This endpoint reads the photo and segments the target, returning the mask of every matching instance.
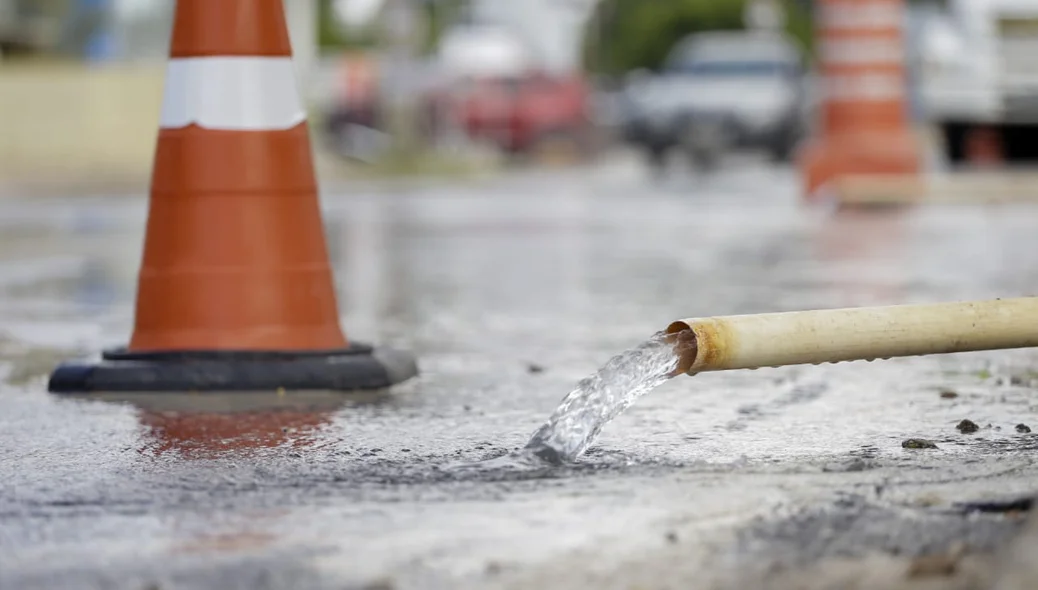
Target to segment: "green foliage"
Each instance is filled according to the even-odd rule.
[[[319,0],[318,9],[318,42],[321,49],[343,49],[370,48],[385,40],[380,24],[376,22],[365,29],[358,31],[343,30],[336,21],[332,7],[332,0]],[[419,9],[419,26],[425,28],[419,31],[418,50],[426,55],[435,48],[442,34],[448,26],[457,20],[468,0],[434,0],[415,4]]]
[[[13,0],[12,4],[14,9],[14,13],[22,17],[61,17],[67,15],[70,11],[73,3],[69,0]]]
[[[745,0],[602,0],[598,5],[586,31],[584,42],[584,61],[588,71],[608,75],[615,75],[639,68],[655,69],[660,66],[673,45],[683,37],[691,33],[710,30],[738,30],[744,28],[743,15]],[[799,41],[809,53],[811,48],[812,26],[809,15],[804,9],[802,2],[783,0],[783,5],[786,11],[787,31]]]
[[[373,47],[377,42],[377,33],[373,30],[349,31],[340,27],[333,11],[332,0],[318,0],[318,29],[317,33],[318,45],[320,49],[349,49]]]
[[[803,2],[793,2],[786,0],[783,5],[787,15],[787,24],[786,28],[787,32],[799,42],[809,57],[813,56],[814,42],[814,24],[809,11],[805,9]]]
[[[428,54],[435,50],[443,34],[448,27],[459,20],[469,0],[436,0],[424,4],[423,9],[428,28],[421,47],[422,53]]]

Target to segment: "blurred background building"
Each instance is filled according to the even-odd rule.
[[[135,62],[161,62],[166,59],[174,2],[167,0],[0,0],[0,44],[7,54],[60,56],[90,63]],[[317,55],[317,0],[297,0],[285,3],[297,61],[302,72],[307,72]]]
[[[642,155],[657,168],[674,145],[702,166],[712,161],[711,153],[746,148],[763,150],[780,165],[789,165],[800,139],[813,128],[819,93],[814,22],[816,3],[807,0],[285,0],[300,83],[311,109],[315,140],[326,160],[356,166],[396,159],[462,158],[493,154],[509,162],[585,161],[622,148]],[[64,175],[139,184],[149,169],[173,7],[172,0],[0,0],[0,184]],[[905,63],[911,120],[932,145],[931,160],[941,165],[1038,158],[1032,131],[1038,123],[1038,0],[910,0],[904,5]],[[784,49],[773,55],[732,54],[722,69],[703,69],[719,49],[769,46],[738,41],[772,35]],[[667,114],[695,121],[693,125],[666,137],[649,131]],[[722,133],[707,120],[724,110],[747,131]],[[731,90],[736,79],[745,87],[766,88],[753,97]],[[726,31],[726,40],[704,33]]]

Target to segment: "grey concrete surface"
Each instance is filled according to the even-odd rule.
[[[349,337],[412,350],[419,355],[422,376],[389,392],[359,396],[325,394],[132,396],[79,399],[46,394],[45,377],[56,361],[123,343],[129,334],[146,203],[143,198],[14,199],[0,202],[0,404],[0,588],[874,588],[985,588],[1014,567],[1006,547],[1029,548],[1020,511],[968,512],[961,503],[1026,496],[1038,489],[1037,434],[1017,432],[1018,423],[1038,428],[1038,351],[1024,350],[712,374],[672,379],[607,427],[591,451],[573,467],[460,470],[456,464],[495,457],[521,446],[575,383],[612,356],[683,316],[1026,295],[1038,285],[1038,208],[1022,205],[968,206],[832,213],[799,207],[793,172],[750,163],[733,165],[709,178],[650,178],[636,165],[622,161],[578,171],[529,172],[464,184],[439,183],[390,189],[338,187],[325,191],[326,225]],[[906,450],[900,443],[910,437],[934,440],[938,449]],[[981,426],[976,434],[960,434],[955,425],[966,417]]]

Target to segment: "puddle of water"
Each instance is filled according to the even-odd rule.
[[[549,418],[533,435],[525,447],[518,452],[473,464],[463,464],[459,468],[483,470],[505,469],[532,470],[543,469],[547,465],[557,465],[573,462],[584,453],[597,437],[604,426],[621,414],[637,400],[675,375],[679,365],[679,356],[675,348],[675,336],[659,332],[645,342],[615,356],[594,374],[580,381]]]

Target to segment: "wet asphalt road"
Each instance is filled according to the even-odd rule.
[[[1017,432],[1017,423],[1038,428],[1038,351],[1011,351],[678,377],[655,391],[610,426],[579,464],[559,469],[459,472],[454,465],[498,456],[521,446],[575,383],[610,357],[681,317],[1034,294],[1038,278],[1038,208],[1018,205],[851,212],[806,211],[797,204],[792,172],[753,165],[731,168],[712,178],[650,181],[638,167],[625,164],[578,171],[528,173],[455,185],[326,189],[326,223],[347,334],[353,339],[405,348],[418,354],[422,376],[387,393],[370,395],[142,396],[101,400],[68,399],[45,393],[46,375],[56,361],[123,343],[129,334],[146,201],[131,196],[0,201],[0,351],[5,379],[0,395],[0,588],[302,588],[633,587],[737,586],[750,565],[807,566],[823,558],[880,552],[914,555],[943,550],[959,540],[975,550],[997,548],[1019,528],[1020,519],[999,515],[963,516],[956,503],[1035,491],[1037,435]],[[936,441],[936,451],[901,448],[910,436]],[[981,426],[969,436],[955,429],[964,417]]]

